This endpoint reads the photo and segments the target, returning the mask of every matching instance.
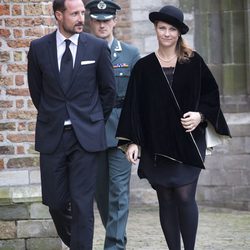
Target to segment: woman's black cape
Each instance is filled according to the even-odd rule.
[[[187,133],[179,121],[185,112],[192,111],[197,111],[203,113],[208,121],[212,124],[216,132],[221,135],[230,136],[229,130],[220,107],[219,93],[217,84],[208,67],[195,51],[189,62],[183,63],[177,62],[175,69],[172,87],[172,89],[168,83],[161,67],[154,53],[140,59],[134,67],[130,78],[126,95],[116,135],[119,140],[118,146],[122,145],[130,141],[148,150],[153,154],[157,154],[166,156],[178,161],[204,169],[204,163],[196,143],[199,138],[204,131],[204,127],[206,123],[200,125],[191,133]]]

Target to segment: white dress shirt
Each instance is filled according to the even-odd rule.
[[[78,43],[79,34],[75,34],[69,38],[65,38],[60,32],[61,31],[57,30],[56,35],[57,53],[58,68],[60,72],[61,60],[63,55],[65,51],[66,47],[65,39],[69,39],[71,42],[69,47],[73,58],[73,66],[74,68],[76,56]],[[71,125],[71,121],[70,120],[66,120],[64,123],[64,125]]]
[[[66,48],[66,44],[64,41],[67,39],[71,41],[70,45],[69,47],[72,54],[73,60],[73,67],[74,67],[76,56],[77,49],[78,43],[79,34],[75,34],[69,38],[65,38],[60,32],[58,29],[56,33],[57,52],[57,57],[59,72],[60,70],[61,60],[63,55]]]

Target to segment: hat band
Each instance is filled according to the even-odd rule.
[[[113,18],[115,16],[113,15],[108,15],[103,13],[102,18],[105,20],[109,20]],[[94,19],[100,19],[100,16],[99,15],[91,14],[90,13],[90,17]]]

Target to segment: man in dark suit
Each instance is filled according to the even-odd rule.
[[[28,55],[28,82],[32,100],[38,112],[37,118],[35,147],[40,153],[40,161],[43,203],[49,206],[50,212],[58,233],[62,240],[72,250],[92,250],[94,220],[93,211],[93,200],[95,189],[97,165],[99,164],[99,157],[102,151],[106,149],[105,122],[108,118],[114,104],[115,92],[115,83],[112,66],[110,59],[110,52],[106,42],[86,33],[82,33],[83,29],[85,9],[82,0],[54,0],[53,5],[54,14],[58,23],[58,30],[32,42]]]
[[[131,170],[131,163],[128,162],[121,150],[117,148],[117,141],[115,137],[117,127],[130,74],[135,63],[140,57],[138,49],[131,45],[118,40],[114,36],[114,31],[117,21],[116,12],[121,9],[119,5],[112,1],[108,0],[94,0],[88,2],[85,7],[89,10],[90,22],[90,29],[93,34],[98,37],[104,39],[108,42],[111,52],[111,59],[115,76],[116,84],[116,103],[106,124],[106,132],[108,147],[98,169],[97,180],[96,198],[97,204],[106,232],[104,247],[105,250],[125,250],[127,241],[126,231],[129,209],[129,189]]]

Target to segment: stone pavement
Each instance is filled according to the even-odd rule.
[[[198,233],[197,237],[196,250],[250,250],[250,212],[222,209],[204,207],[200,207],[200,213]],[[168,250],[160,227],[158,215],[158,206],[144,205],[140,206],[132,205],[130,211],[127,232],[128,241],[127,250]],[[104,230],[101,224],[99,215],[97,210],[95,210],[95,227],[94,246],[94,250],[102,250],[103,248]]]

